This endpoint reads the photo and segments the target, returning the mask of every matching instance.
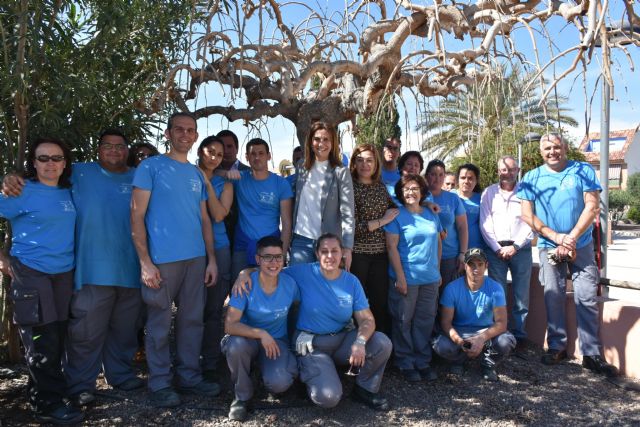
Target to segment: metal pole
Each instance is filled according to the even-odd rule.
[[[521,181],[522,177],[522,146],[523,142],[521,139],[518,143],[518,166],[519,170],[518,175],[518,181]]]
[[[601,277],[607,278],[607,250],[609,222],[608,223],[609,203],[609,139],[610,105],[610,88],[606,79],[602,75],[603,83],[600,142],[600,181],[602,188],[600,195],[600,219],[601,239],[600,243],[601,259]]]

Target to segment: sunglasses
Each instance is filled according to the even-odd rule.
[[[42,163],[48,163],[46,162],[52,161],[57,163],[62,161],[66,158],[62,155],[55,155],[51,156],[47,155],[40,155],[35,157],[36,160]]]
[[[282,254],[275,255],[269,254],[265,255],[259,255],[259,258],[264,261],[266,262],[270,262],[274,261],[274,260],[278,262],[282,262],[284,258],[284,255]]]
[[[400,149],[400,147],[392,146],[388,145],[384,145],[384,149],[385,148],[391,151],[399,151]]]

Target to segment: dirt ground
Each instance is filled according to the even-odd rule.
[[[385,413],[375,412],[349,398],[354,380],[349,377],[343,377],[344,395],[342,401],[335,409],[327,410],[315,407],[305,398],[302,387],[295,387],[280,398],[272,398],[259,388],[252,402],[250,417],[244,424],[248,426],[343,426],[472,425],[493,426],[530,425],[640,425],[640,393],[614,384],[606,379],[586,371],[574,360],[550,368],[539,363],[542,349],[530,347],[524,354],[511,357],[502,363],[498,370],[501,380],[497,383],[488,383],[482,380],[477,363],[470,363],[463,377],[454,377],[448,374],[447,366],[441,362],[434,364],[441,377],[433,383],[407,384],[395,369],[387,369],[381,391],[390,401],[392,409]],[[172,409],[158,409],[149,405],[147,390],[130,392],[111,390],[100,377],[95,404],[87,408],[84,425],[99,426],[135,425],[140,426],[219,426],[240,424],[227,419],[228,406],[233,398],[227,372],[222,372],[223,393],[218,398],[207,398],[184,396],[182,406]],[[0,365],[0,426],[36,425],[28,409],[25,396],[27,377],[24,365]],[[626,384],[637,388],[640,384],[632,381]],[[143,377],[145,367],[140,366]]]

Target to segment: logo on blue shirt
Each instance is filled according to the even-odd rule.
[[[75,207],[72,201],[68,200],[64,200],[66,201],[59,201],[63,211],[66,212],[75,212]]]
[[[275,205],[277,200],[275,193],[271,192],[260,192],[259,195],[259,199],[260,203],[266,204],[269,205]]]
[[[192,192],[196,192],[200,193],[201,191],[201,181],[196,179],[191,179],[189,180],[190,184],[190,187]]]

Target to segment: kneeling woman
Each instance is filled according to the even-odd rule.
[[[29,150],[25,178],[27,178],[22,194],[17,197],[0,197],[0,216],[9,220],[13,230],[10,269],[5,259],[0,260],[3,272],[13,277],[11,296],[14,302],[14,321],[18,326],[25,352],[29,374],[28,394],[30,403],[36,414],[38,421],[59,424],[68,424],[82,421],[82,413],[68,405],[64,395],[66,384],[61,365],[73,286],[75,209],[70,189],[71,161],[69,148],[60,141],[50,138],[42,138],[35,141]]]
[[[297,375],[296,357],[288,350],[287,317],[291,305],[299,299],[298,286],[291,277],[279,274],[283,265],[283,243],[278,237],[268,236],[258,240],[256,260],[259,270],[252,272],[250,278],[255,285],[247,295],[231,297],[225,321],[225,336],[221,343],[222,350],[226,357],[235,391],[235,398],[231,405],[229,419],[241,421],[247,418],[247,403],[253,395],[253,385],[250,376],[251,361],[257,360],[265,387],[272,393],[282,393],[288,389]]]
[[[375,321],[371,312],[361,284],[354,275],[341,269],[340,264],[343,257],[343,250],[340,239],[336,235],[328,233],[320,236],[316,241],[315,252],[318,262],[298,264],[287,268],[282,273],[292,277],[299,285],[301,303],[296,329],[295,338],[300,378],[306,385],[310,399],[319,406],[327,408],[336,407],[342,396],[342,385],[335,365],[343,366],[351,375],[357,375],[353,397],[376,410],[388,410],[387,400],[378,395],[385,367],[391,353],[392,346],[390,341],[383,333],[375,332]],[[249,282],[244,271],[233,288],[237,289]],[[352,316],[357,321],[358,328],[353,327]]]

